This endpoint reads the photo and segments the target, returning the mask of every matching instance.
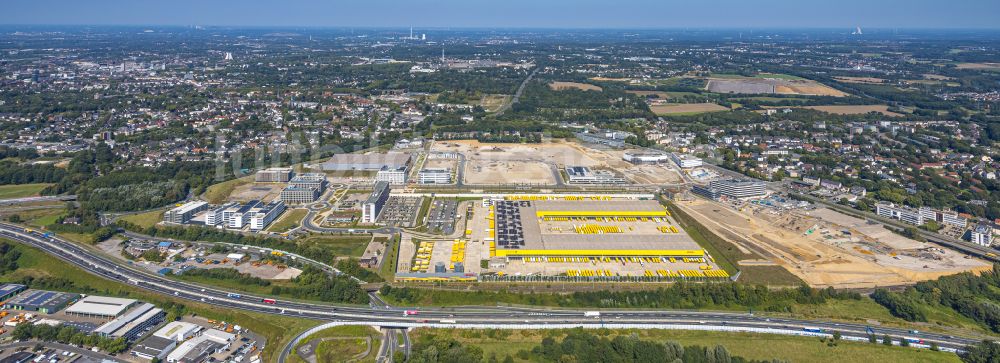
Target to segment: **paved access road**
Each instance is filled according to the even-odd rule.
[[[483,328],[510,328],[525,329],[583,327],[716,330],[723,331],[752,331],[796,335],[828,336],[834,331],[840,332],[845,339],[866,340],[869,334],[908,337],[926,344],[935,343],[945,350],[957,350],[980,340],[933,333],[915,332],[894,328],[870,327],[859,324],[763,317],[745,313],[671,310],[600,310],[598,317],[578,310],[531,308],[480,307],[430,308],[406,308],[339,305],[281,300],[245,294],[174,280],[127,266],[55,235],[46,237],[36,231],[27,232],[23,227],[0,222],[0,236],[32,246],[100,277],[125,283],[154,292],[227,308],[321,320],[336,324],[356,324],[392,328],[430,327]]]

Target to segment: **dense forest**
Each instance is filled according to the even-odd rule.
[[[926,321],[928,309],[943,308],[976,321],[996,333],[1000,333],[1000,283],[1000,265],[994,265],[994,269],[978,275],[966,273],[942,277],[936,280],[921,282],[901,292],[892,292],[884,290],[876,290],[872,295],[873,299],[887,308],[894,315],[909,321]]]

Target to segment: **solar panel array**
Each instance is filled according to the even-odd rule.
[[[518,249],[525,245],[522,222],[520,216],[520,207],[531,207],[531,201],[502,201],[495,203],[495,220],[496,242],[498,247],[509,249]]]

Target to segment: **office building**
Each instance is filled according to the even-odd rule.
[[[900,220],[915,225],[923,225],[925,220],[923,215],[918,210],[899,205],[897,205],[890,203],[881,202],[876,204],[876,213],[880,216]]]
[[[669,155],[660,153],[638,152],[625,152],[623,155],[623,160],[635,164],[655,164],[665,162],[670,159]]]
[[[292,178],[293,172],[291,168],[270,168],[258,171],[255,175],[255,181],[265,183],[286,183]]]
[[[312,188],[294,187],[289,187],[282,189],[279,197],[282,202],[289,204],[296,204],[311,203],[315,201],[319,198],[320,194],[319,190]]]
[[[286,207],[284,202],[280,200],[276,200],[269,203],[255,212],[253,216],[250,219],[250,229],[255,232],[263,230],[285,211]]]
[[[363,204],[362,207],[362,223],[375,223],[381,211],[389,197],[390,191],[389,183],[385,181],[377,181],[375,185],[373,192]]]
[[[418,180],[420,184],[452,184],[452,172],[450,168],[426,168],[418,171]]]
[[[711,182],[706,186],[696,185],[692,188],[692,192],[710,199],[717,200],[725,198],[745,199],[762,197],[766,195],[766,185],[763,181],[749,180],[733,180],[716,180]]]
[[[167,222],[181,224],[186,223],[198,212],[208,209],[208,204],[203,201],[191,201],[165,212],[163,219]]]
[[[262,207],[262,202],[258,200],[252,200],[242,205],[237,205],[223,211],[223,220],[225,228],[237,229],[241,229],[249,223],[250,218],[253,214],[253,209]]]
[[[969,233],[970,236],[969,241],[981,246],[988,247],[992,245],[993,227],[987,224],[981,224],[976,225]]]
[[[607,170],[593,170],[588,167],[582,166],[567,166],[565,169],[570,184],[625,184],[626,180],[622,177],[616,175],[612,172]]]
[[[387,166],[382,168],[377,172],[375,180],[378,181],[385,181],[392,185],[403,185],[406,183],[407,175],[407,169],[405,166],[399,167],[395,167],[391,168]]]
[[[950,225],[963,229],[967,226],[968,220],[955,212],[937,210],[927,207],[922,207],[917,209],[885,202],[876,203],[876,213],[883,217],[897,219],[907,223],[919,226],[931,221],[933,221],[941,225]]]
[[[236,202],[230,202],[209,209],[205,214],[205,225],[210,226],[215,226],[223,223],[224,219],[223,212],[231,208],[235,207],[240,204]]]
[[[680,167],[686,169],[692,168],[699,167],[703,165],[702,159],[690,155],[684,154],[672,153],[670,156],[675,163]]]
[[[313,188],[322,193],[325,189],[327,181],[326,175],[322,173],[303,173],[305,174],[300,174],[288,181],[289,187],[306,188]]]
[[[950,211],[937,210],[927,207],[923,207],[919,208],[920,215],[926,220],[924,221],[932,220],[940,224],[952,225],[959,228],[964,228],[968,225],[968,220],[957,213],[958,212]]]

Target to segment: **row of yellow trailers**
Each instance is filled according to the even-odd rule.
[[[550,257],[546,256],[532,257],[528,256],[521,259],[526,262],[537,263],[619,263],[623,264],[630,263],[676,263],[680,260],[687,263],[705,263],[705,258],[683,258],[679,259],[674,257]],[[491,245],[491,251],[493,250],[492,243]]]
[[[557,196],[535,195],[508,195],[503,198],[509,201],[543,201],[554,200],[577,201],[585,201],[589,200],[591,201],[610,200],[614,199],[610,196],[602,196],[598,195],[592,196]]]
[[[450,260],[453,266],[455,262],[464,262],[465,258],[466,246],[467,242],[463,240],[457,239],[453,241]]]
[[[689,278],[702,277],[728,278],[729,274],[723,270],[681,270],[675,271],[661,269],[657,270],[645,270],[643,274],[647,277],[655,277],[676,278],[685,277]]]
[[[429,269],[429,264],[433,249],[434,245],[434,242],[428,241],[423,241],[425,242],[420,242],[414,262],[411,268],[411,272],[427,272]]]

